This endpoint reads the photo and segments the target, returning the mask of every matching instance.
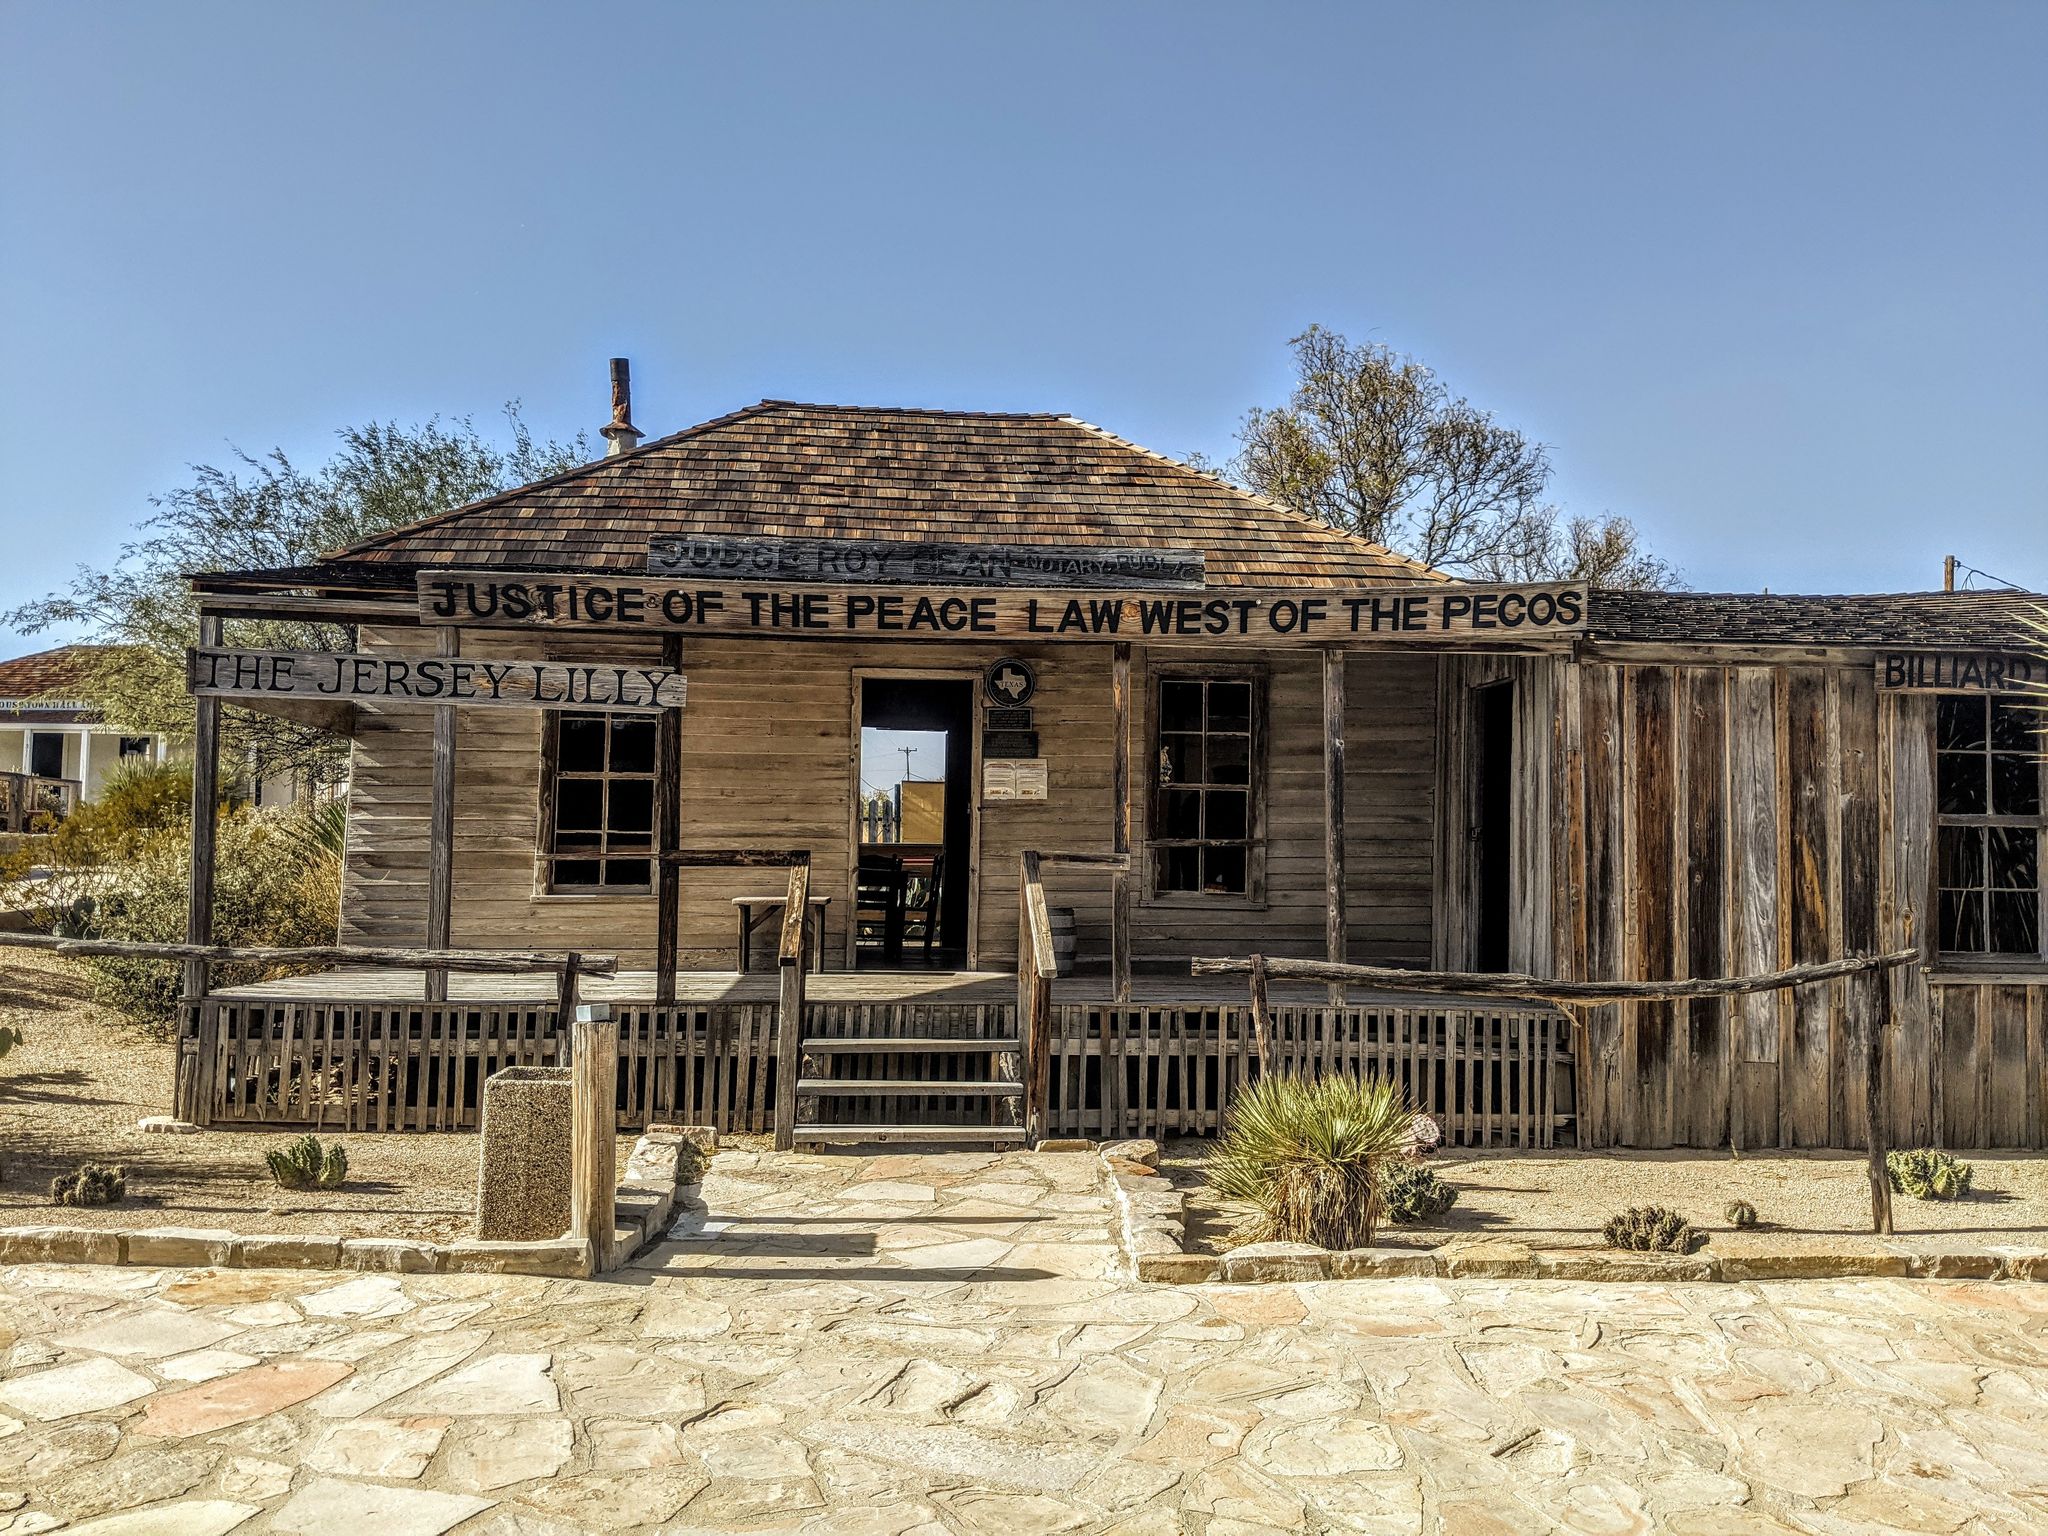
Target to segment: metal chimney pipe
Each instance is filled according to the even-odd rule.
[[[607,457],[616,456],[637,447],[643,436],[631,421],[631,393],[629,360],[625,358],[611,358],[609,363],[611,391],[611,420],[600,432],[607,440]]]

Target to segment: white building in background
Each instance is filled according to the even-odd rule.
[[[0,775],[20,776],[34,782],[23,787],[33,802],[36,788],[55,784],[71,786],[55,792],[61,800],[73,792],[90,801],[123,762],[162,762],[170,747],[165,736],[126,733],[104,725],[91,703],[75,695],[86,661],[97,647],[66,646],[0,662]],[[0,795],[0,801],[12,802],[12,795]]]

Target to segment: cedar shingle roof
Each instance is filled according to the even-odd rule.
[[[678,533],[1184,548],[1205,550],[1209,582],[1224,585],[1352,584],[1436,579],[1436,572],[1380,546],[1337,531],[1071,417],[812,405],[768,400],[633,450],[349,546],[330,560],[415,567],[644,570],[650,536]]]
[[[83,679],[90,659],[105,647],[67,645],[0,662],[0,699],[29,699],[43,697],[75,697],[75,690]]]
[[[1599,590],[1591,595],[1588,634],[1597,639],[1657,642],[1812,645],[1864,648],[2007,648],[2045,643],[2026,621],[2048,619],[2048,595],[2013,591],[1812,596]]]

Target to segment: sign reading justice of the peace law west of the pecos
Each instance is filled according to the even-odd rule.
[[[653,575],[710,580],[749,580],[766,582],[951,586],[1016,586],[1098,589],[1202,588],[1206,575],[1206,557],[1201,551],[1089,546],[982,544],[805,538],[742,538],[711,536],[664,536],[651,539],[646,570]]]
[[[1902,692],[2035,693],[2048,705],[2048,658],[2001,652],[1934,652],[1907,651],[1880,653],[1876,663],[1877,684],[1880,690]]]
[[[567,663],[461,657],[376,655],[202,648],[188,651],[188,687],[191,692],[229,698],[327,702],[369,700],[387,703],[576,708],[606,711],[650,711],[684,706],[685,676],[672,670],[611,663]]]
[[[1134,593],[851,587],[781,587],[740,582],[704,584],[590,575],[427,571],[418,576],[419,612],[423,624],[491,627],[539,626],[780,638],[938,639],[984,637],[1041,642],[1083,641],[1198,642],[1238,639],[1269,645],[1309,645],[1359,641],[1494,643],[1576,635],[1586,628],[1586,588],[1574,585],[1484,586],[1451,583],[1351,589],[1209,589],[1193,595]]]

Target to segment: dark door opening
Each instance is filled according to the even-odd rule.
[[[970,893],[968,882],[973,824],[972,774],[975,684],[967,680],[868,678],[861,681],[860,808],[856,854],[855,963],[861,967],[958,969],[966,962]]]
[[[64,738],[60,732],[33,732],[30,737],[30,757],[29,772],[35,776],[49,778],[63,778]]]
[[[1475,731],[1473,821],[1474,969],[1484,972],[1501,972],[1510,969],[1512,862],[1512,808],[1515,761],[1513,732],[1514,684],[1506,681],[1476,689],[1473,700]]]

